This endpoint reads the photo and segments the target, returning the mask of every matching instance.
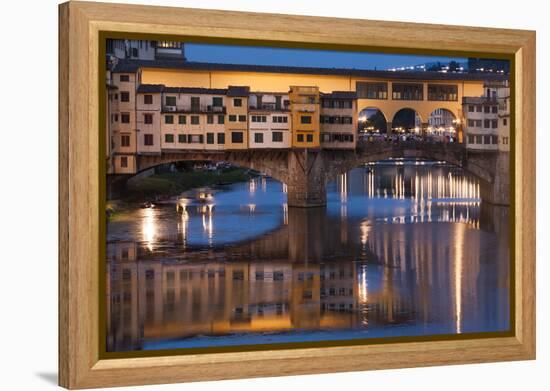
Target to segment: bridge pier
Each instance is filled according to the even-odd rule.
[[[326,205],[325,174],[323,156],[321,150],[311,150],[306,149],[288,152],[287,202],[289,207],[318,207]]]
[[[392,123],[391,121],[387,121],[386,124],[386,133],[387,135],[391,135],[393,131],[392,128]]]
[[[505,206],[510,205],[510,192],[513,190],[510,188],[509,153],[501,151],[497,153],[492,164],[492,177],[490,182],[482,179],[480,181],[480,195],[482,200],[494,205],[498,205]]]

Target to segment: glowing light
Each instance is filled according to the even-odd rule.
[[[149,251],[153,251],[156,240],[156,233],[157,229],[154,209],[150,208],[143,209],[144,217],[142,223],[142,231],[143,239]]]

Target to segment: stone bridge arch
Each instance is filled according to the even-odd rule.
[[[287,202],[289,206],[307,207],[326,205],[326,184],[340,175],[366,163],[389,158],[410,157],[433,159],[447,162],[460,167],[480,179],[482,199],[495,204],[509,204],[509,154],[498,152],[481,152],[467,151],[463,144],[455,143],[447,144],[443,143],[401,142],[396,143],[384,142],[360,142],[356,150],[310,150],[306,149],[268,150],[174,152],[157,155],[139,155],[137,161],[139,172],[161,164],[183,161],[222,161],[259,171],[285,184],[287,188]]]
[[[185,161],[197,161],[226,162],[239,167],[246,168],[261,172],[283,183],[287,183],[289,178],[288,171],[288,152],[285,150],[266,150],[262,151],[247,150],[243,151],[206,151],[170,152],[159,155],[138,155],[137,162],[138,173],[163,164],[175,163]]]
[[[380,107],[374,106],[364,106],[358,113],[358,118],[357,123],[359,128],[359,132],[366,130],[365,128],[372,126],[379,129],[380,133],[387,132],[388,117]]]

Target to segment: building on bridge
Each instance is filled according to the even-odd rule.
[[[291,124],[290,103],[290,99],[288,93],[265,92],[252,92],[249,97],[249,148],[291,148],[292,142]]]
[[[475,97],[463,97],[464,126],[464,130],[466,137],[466,148],[472,150],[479,150],[510,151],[509,119],[510,113],[509,105],[510,89],[507,81],[499,82],[484,82],[484,95]]]
[[[131,174],[140,171],[140,156],[155,155],[183,150],[242,150],[252,148],[344,149],[353,148],[356,144],[359,113],[368,109],[379,110],[386,123],[386,132],[390,133],[395,129],[392,125],[405,109],[412,112],[415,131],[426,133],[432,128],[449,122],[460,123],[463,116],[462,103],[464,97],[483,96],[484,82],[507,80],[505,75],[423,72],[397,72],[362,70],[201,63],[162,59],[138,60],[120,59],[108,73],[107,163],[109,173]],[[507,122],[505,111],[497,117]],[[258,107],[258,95],[263,99]]]
[[[357,96],[355,92],[345,91],[335,91],[335,92],[321,94],[320,124],[321,140],[323,148],[340,149],[355,149],[356,145],[357,123]]]

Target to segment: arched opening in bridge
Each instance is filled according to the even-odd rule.
[[[422,129],[422,122],[421,118],[417,112],[413,109],[407,108],[403,108],[395,113],[392,122],[392,131],[395,133],[420,133]]]
[[[367,107],[360,111],[358,119],[358,132],[361,134],[367,134],[386,133],[387,129],[387,121],[386,117],[383,112],[379,109],[375,107]]]
[[[427,134],[438,139],[450,141],[451,140],[456,141],[458,137],[460,122],[450,110],[442,108],[438,108],[431,113],[428,119],[428,125]]]

